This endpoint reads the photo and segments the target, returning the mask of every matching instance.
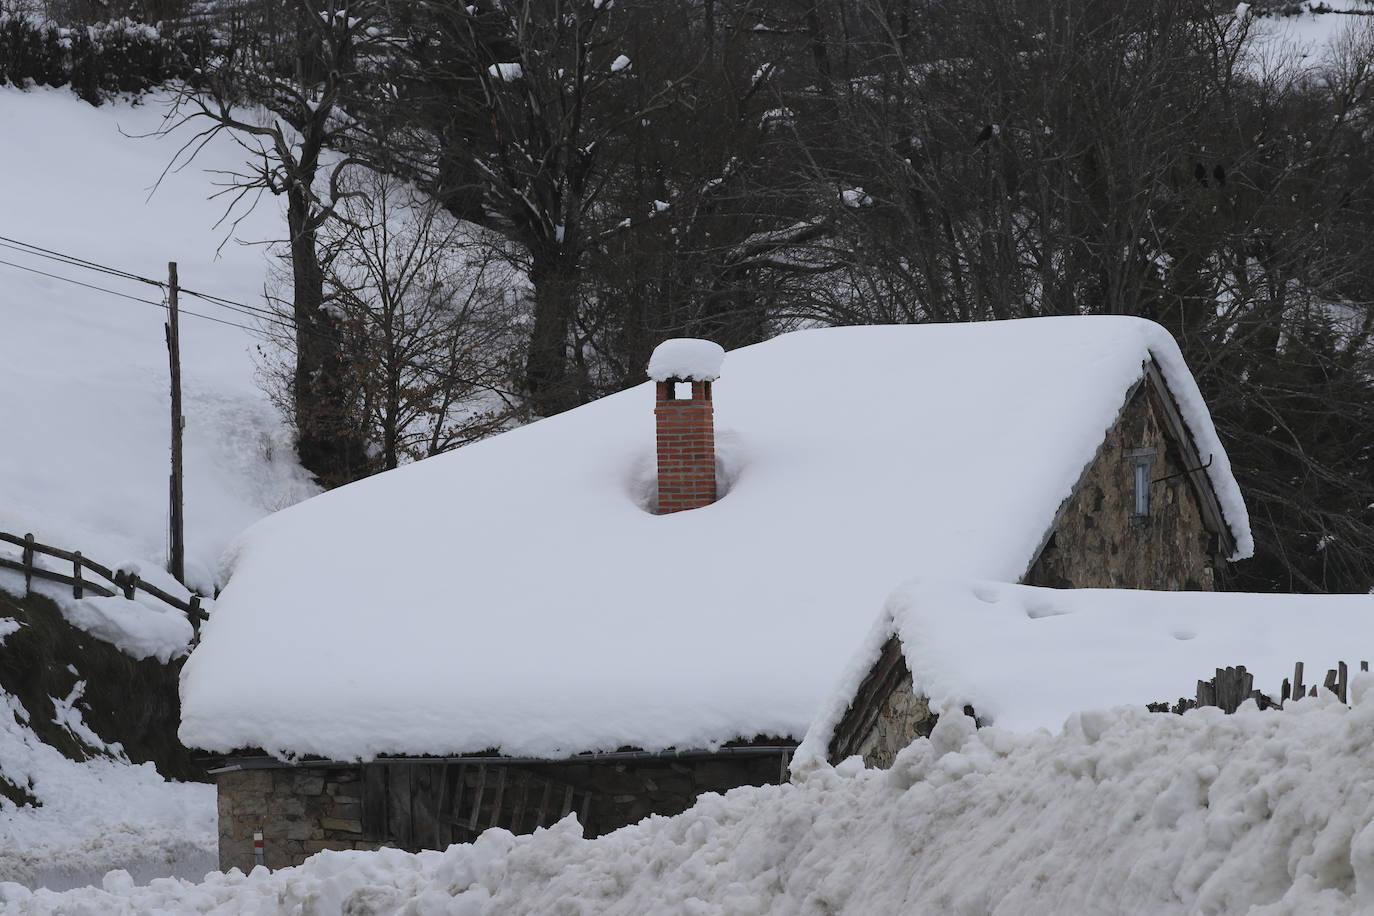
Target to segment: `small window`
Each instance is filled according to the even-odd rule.
[[[1155,448],[1149,447],[1127,449],[1126,456],[1132,465],[1133,485],[1133,517],[1143,518],[1149,516],[1149,502],[1152,468],[1157,452]]]

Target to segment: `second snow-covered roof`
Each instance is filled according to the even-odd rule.
[[[1367,658],[1374,641],[1374,594],[1306,595],[1052,588],[922,577],[895,589],[799,748],[793,768],[805,769],[826,758],[833,735],[890,636],[898,637],[915,692],[929,699],[931,707],[971,704],[982,722],[1014,731],[1057,730],[1077,711],[1177,700],[1221,666],[1243,665],[1254,677],[1255,687],[1273,696],[1298,662],[1306,662],[1306,685],[1320,684],[1325,669]]]
[[[1168,333],[1138,318],[1046,318],[986,324],[840,328],[799,332],[729,353],[714,396],[722,495],[714,505],[661,517],[646,512],[654,474],[653,389],[650,383],[477,444],[330,492],[268,518],[248,531],[227,561],[233,574],[184,672],[182,740],[218,752],[244,747],[345,758],[391,753],[459,754],[494,749],[513,755],[559,756],[595,749],[711,746],[743,735],[802,735],[894,584],[920,573],[1014,581],[1024,574],[1050,524],[1153,355],[1202,453],[1215,455],[1209,473],[1241,553],[1250,543],[1244,506],[1200,397]]]

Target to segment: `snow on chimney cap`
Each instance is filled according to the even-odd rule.
[[[678,338],[667,340],[658,345],[652,353],[648,366],[648,375],[653,381],[661,382],[673,379],[685,381],[713,381],[720,377],[720,370],[725,354],[722,347],[712,341],[690,338]]]

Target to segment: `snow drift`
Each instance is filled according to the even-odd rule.
[[[1374,679],[1355,680],[1353,709],[1328,698],[1302,701],[1281,712],[1244,707],[1233,717],[1208,708],[1177,716],[1128,708],[1075,714],[1056,737],[1042,731],[1021,736],[996,728],[978,729],[954,707],[947,707],[934,733],[903,751],[890,771],[865,770],[854,763],[815,769],[797,784],[744,789],[705,797],[681,816],[652,819],[590,841],[572,820],[521,838],[497,829],[443,852],[320,853],[298,868],[210,875],[200,884],[166,878],[138,888],[122,873],[107,875],[104,886],[57,894],[0,887],[15,914],[178,912],[280,914],[312,913],[439,914],[858,914],[917,912],[972,914],[1366,913],[1374,903],[1374,763],[1366,749],[1374,725]]]

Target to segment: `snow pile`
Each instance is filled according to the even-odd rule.
[[[898,635],[915,690],[938,704],[972,705],[981,720],[1018,732],[1055,727],[1084,705],[1087,691],[1098,705],[1140,705],[1193,695],[1197,680],[1210,678],[1217,667],[1244,665],[1254,676],[1256,688],[1276,697],[1283,679],[1292,675],[1295,661],[1304,661],[1309,685],[1340,661],[1374,660],[1374,595],[1293,595],[1081,589],[1064,590],[984,582],[917,580],[896,589],[795,756],[799,767],[813,757],[825,758],[833,732],[889,637]]]
[[[119,596],[86,598],[62,603],[63,615],[71,624],[115,646],[137,660],[152,656],[164,663],[186,651],[193,636],[192,626],[181,612],[151,600],[130,600]]]
[[[38,739],[25,725],[30,715],[15,698],[0,692],[0,755],[5,775],[39,800],[41,807],[17,807],[6,799],[0,799],[0,903],[5,899],[4,882],[63,889],[99,881],[106,871],[122,867],[142,881],[171,874],[202,875],[217,863],[217,833],[213,785],[166,783],[151,764],[132,765],[117,746],[108,747],[83,723],[76,703],[83,685],[79,683],[72,697],[58,704],[59,719],[84,743],[112,755],[77,763]]]
[[[978,729],[955,708],[946,709],[933,735],[904,750],[891,771],[864,770],[853,763],[814,769],[794,785],[744,789],[705,797],[681,816],[649,819],[596,840],[584,840],[572,820],[519,838],[499,829],[443,852],[321,853],[299,868],[210,875],[202,885],[168,879],[138,888],[116,872],[101,889],[13,896],[13,913],[237,913],[364,912],[380,914],[724,913],[855,914],[911,912],[1029,914],[1096,913],[1355,913],[1374,908],[1374,763],[1366,749],[1374,718],[1370,679],[1356,678],[1358,702],[1352,710],[1330,699],[1303,701],[1282,712],[1244,708],[1232,717],[1211,708],[1177,716],[1126,709],[1076,714],[1058,736]]]
[[[713,404],[729,493],[708,507],[658,517],[645,511],[638,497],[655,464],[652,382],[494,438],[341,488],[270,517],[251,529],[228,558],[233,573],[184,671],[182,741],[220,752],[247,746],[347,759],[387,752],[454,754],[497,748],[508,754],[555,757],[590,749],[705,747],[740,735],[803,735],[893,585],[923,572],[1015,582],[1032,562],[1046,531],[1153,355],[1194,432],[1242,551],[1250,549],[1245,511],[1224,452],[1174,342],[1160,326],[1136,318],[1090,317],[947,325],[840,328],[797,332],[732,352]]]
[[[723,348],[711,341],[689,338],[668,339],[657,346],[652,353],[648,365],[647,372],[649,379],[660,382],[671,379],[703,381],[712,381],[719,378],[725,354]]]

